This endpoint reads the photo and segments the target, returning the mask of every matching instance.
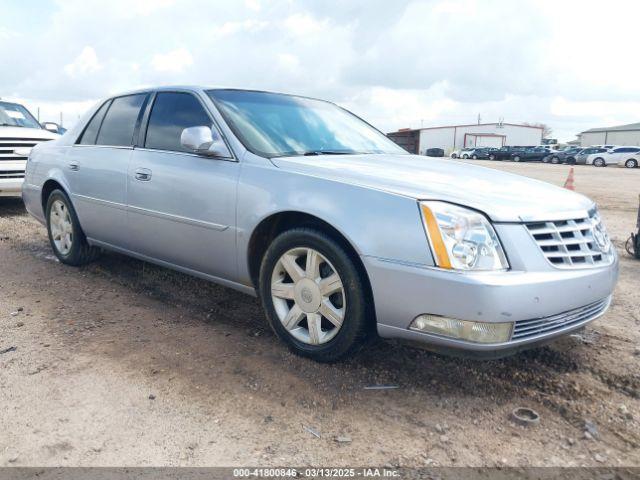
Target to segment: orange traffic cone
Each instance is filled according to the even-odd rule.
[[[574,182],[574,169],[575,168],[571,167],[567,178],[564,184],[564,188],[574,191],[575,191]]]

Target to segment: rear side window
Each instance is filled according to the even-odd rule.
[[[107,101],[100,107],[88,124],[83,133],[78,143],[84,145],[91,145],[95,144],[96,138],[101,124],[107,110],[110,104],[110,101]]]
[[[140,111],[142,105],[147,94],[138,94],[115,98],[107,112],[99,132],[97,139],[96,144],[101,145],[124,146],[131,146],[133,142],[133,135]]]
[[[145,144],[145,148],[175,151],[187,151],[180,143],[181,132],[186,128],[198,126],[211,126],[212,122],[199,101],[193,95],[186,93],[162,92],[157,94],[149,119]]]

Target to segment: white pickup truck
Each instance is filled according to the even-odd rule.
[[[21,196],[21,188],[24,178],[26,162],[32,147],[38,143],[58,138],[57,134],[44,129],[28,110],[23,105],[4,101],[0,101],[0,196]]]

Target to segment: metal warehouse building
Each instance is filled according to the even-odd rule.
[[[595,128],[584,131],[579,135],[581,146],[585,147],[593,145],[603,145],[607,144],[618,145],[631,145],[635,146],[640,145],[640,123],[634,123],[625,125],[611,127]]]
[[[542,144],[543,127],[505,123],[485,123],[483,124],[474,124],[423,128],[417,129],[403,129],[387,134],[390,138],[411,153],[424,155],[427,149],[434,148],[442,148],[446,154],[457,148],[476,146],[500,147],[506,145],[517,146],[534,146]]]

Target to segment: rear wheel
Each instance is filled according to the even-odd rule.
[[[367,291],[360,274],[349,254],[334,240],[319,230],[299,228],[284,232],[275,239],[267,250],[261,265],[259,288],[261,300],[271,326],[280,339],[295,353],[322,362],[332,362],[350,354],[366,337],[368,320]]]
[[[494,156],[496,155],[490,154],[488,158],[490,159],[488,160],[495,160],[496,157]]]
[[[558,156],[553,156],[551,159],[551,163],[554,164],[559,164],[560,162],[560,160]]]
[[[606,163],[603,158],[599,157],[595,159],[594,158],[593,164],[594,166],[599,167],[605,167],[606,165]]]
[[[452,155],[451,153],[451,158],[454,159],[458,158],[457,157],[457,156],[454,152]]]
[[[478,156],[474,154],[472,157],[472,159],[477,160],[478,158]]]
[[[511,159],[515,162],[519,162],[521,161],[521,157],[518,155],[516,155]]]
[[[627,160],[626,160],[625,164],[624,164],[626,168],[636,168],[638,165],[638,161],[634,159],[629,159]]]
[[[66,193],[58,189],[52,192],[47,200],[46,211],[47,229],[50,243],[55,255],[61,262],[69,265],[78,266],[89,263],[97,258],[100,253],[100,249],[89,245],[81,228],[75,211]]]
[[[467,159],[469,158],[467,154],[463,154],[462,157],[463,159]]]

